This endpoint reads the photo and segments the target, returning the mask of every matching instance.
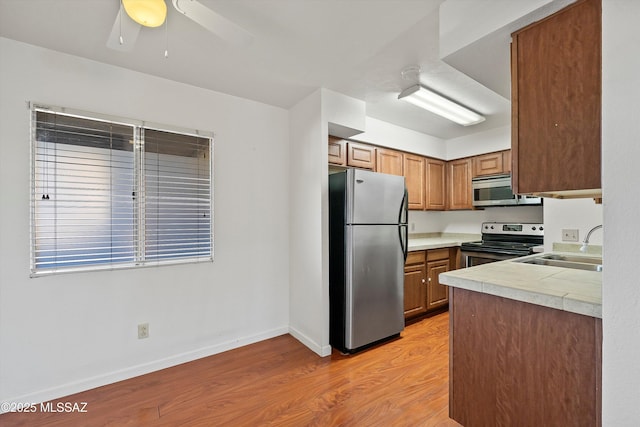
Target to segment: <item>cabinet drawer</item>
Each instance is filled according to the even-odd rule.
[[[444,248],[442,249],[427,250],[427,261],[446,260],[450,259],[449,258],[449,248]]]
[[[425,262],[425,251],[414,251],[408,253],[405,265],[420,264],[424,264]]]

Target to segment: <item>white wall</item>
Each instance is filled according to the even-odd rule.
[[[481,230],[481,224],[484,222],[510,222],[533,223],[543,223],[543,206],[522,206],[520,207],[492,207],[481,210],[447,211],[443,212],[426,211],[409,211],[409,221],[411,233],[445,232],[446,233],[463,233],[480,234]]]
[[[603,426],[636,426],[640,417],[640,406],[638,402],[640,384],[640,278],[638,271],[638,255],[640,251],[640,223],[637,219],[640,211],[640,200],[636,186],[640,179],[640,126],[638,102],[640,98],[640,57],[637,53],[640,42],[640,28],[637,23],[640,12],[640,2],[624,0],[602,0],[603,26],[603,66],[602,105],[604,228],[603,315]]]
[[[366,129],[363,133],[353,136],[351,139],[413,153],[445,160],[446,154],[446,147],[445,140],[408,129],[366,116]]]
[[[328,131],[322,121],[322,91],[318,90],[290,109],[291,158],[296,160],[290,163],[290,206],[290,257],[291,261],[290,276],[290,328],[292,335],[320,355],[330,354],[328,335],[329,322],[328,315],[328,277],[325,284],[323,242],[327,233],[324,229],[323,221],[325,205],[322,195],[328,173],[327,159],[328,153],[327,145]]]
[[[475,0],[446,0],[439,9],[440,23],[439,31],[440,37],[440,57],[449,55],[506,26],[552,1],[553,0],[530,0],[524,1],[502,0],[494,0],[490,2],[479,2]]]
[[[545,225],[545,251],[551,251],[554,243],[572,243],[570,242],[562,242],[562,229],[579,229],[579,241],[582,242],[589,231],[595,226],[603,223],[603,206],[595,203],[592,199],[545,199],[544,211]],[[597,245],[602,245],[604,230],[596,230],[590,237],[590,244]]]
[[[0,38],[0,279],[0,401],[40,401],[108,383],[288,332],[289,316],[289,141],[288,114],[285,110]],[[69,274],[29,279],[29,181],[30,173],[29,114],[25,104],[28,100],[173,125],[214,131],[214,218],[215,261],[210,263]],[[150,339],[137,340],[137,323],[150,323]]]
[[[482,154],[497,151],[506,150],[511,148],[511,126],[507,126],[499,128],[493,129],[453,139],[447,140],[446,147],[446,160],[450,160]]]

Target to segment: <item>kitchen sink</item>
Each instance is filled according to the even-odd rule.
[[[601,272],[603,268],[602,263],[602,259],[598,257],[574,256],[570,255],[548,254],[520,260],[515,260],[515,262],[519,262],[538,265],[544,265],[568,268],[591,271]]]

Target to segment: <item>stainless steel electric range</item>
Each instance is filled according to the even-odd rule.
[[[487,222],[482,224],[482,241],[462,243],[461,248],[461,253],[466,267],[515,258],[527,255],[534,253],[534,248],[544,244],[544,225],[536,223],[517,223]]]

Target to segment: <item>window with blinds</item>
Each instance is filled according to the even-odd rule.
[[[61,272],[79,270],[138,266],[177,262],[212,260],[212,138],[194,133],[176,132],[126,121],[100,118],[85,114],[78,114],[32,107],[32,253],[31,266],[33,274]]]

